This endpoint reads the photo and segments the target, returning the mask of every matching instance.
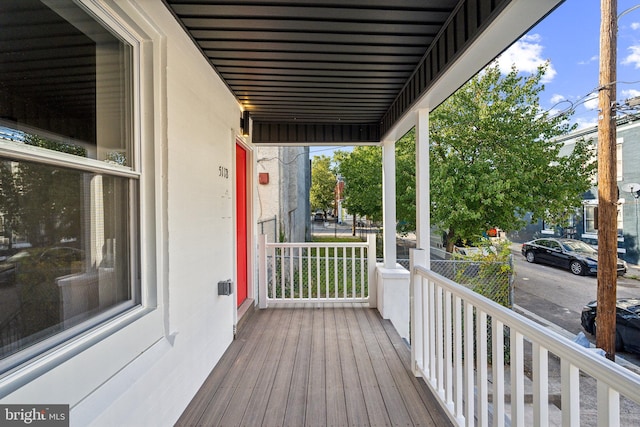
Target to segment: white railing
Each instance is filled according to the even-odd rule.
[[[580,426],[586,425],[619,426],[623,415],[622,425],[637,425],[640,400],[640,376],[506,308],[427,269],[425,251],[417,249],[411,253],[411,298],[412,326],[411,337],[412,367],[415,375],[423,378],[455,425],[504,426],[545,426],[549,425]],[[560,405],[549,405],[551,393],[559,395]],[[531,395],[532,399],[525,399],[525,391]]]
[[[341,243],[267,243],[265,235],[261,235],[259,242],[259,308],[266,308],[270,302],[296,303],[301,302],[365,302],[374,308],[376,303],[375,276],[375,235],[369,235],[367,242]]]

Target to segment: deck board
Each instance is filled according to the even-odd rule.
[[[381,319],[377,311],[357,304],[337,304],[320,307],[300,304],[294,307],[278,307],[258,311],[250,318],[177,422],[178,426],[216,426],[220,425],[265,426],[292,426],[401,425],[442,426],[451,425],[422,380],[412,376],[408,361],[409,350],[389,323]]]
[[[344,387],[345,403],[347,410],[347,418],[350,425],[366,425],[369,421],[366,406],[358,372],[355,368],[355,357],[344,308],[340,307],[335,309],[334,313],[337,327],[338,343]]]
[[[356,317],[354,310],[345,310],[346,317],[354,352],[356,368],[359,375],[360,383],[366,406],[369,420],[375,420],[382,425],[390,425],[391,423],[385,406],[385,402],[381,393],[380,387],[376,378],[374,368],[371,362],[371,356],[368,352],[361,327]]]
[[[268,403],[271,389],[273,385],[277,370],[279,361],[281,360],[285,342],[287,335],[282,333],[277,333],[271,343],[270,351],[265,354],[265,359],[262,366],[261,374],[254,388],[253,393],[246,407],[253,409],[247,412],[246,410],[240,425],[255,426],[262,424]],[[294,310],[280,310],[276,309],[279,313],[279,321],[283,324],[290,324]]]
[[[313,309],[310,361],[308,381],[308,390],[306,396],[306,402],[305,425],[327,425],[326,419],[327,413],[326,376],[325,368],[327,365],[325,357],[325,330],[324,309]],[[328,365],[329,370],[334,369],[334,366]]]
[[[289,367],[293,369],[286,407],[286,412],[284,420],[284,425],[289,426],[300,426],[304,425],[306,404],[307,398],[311,352],[313,309],[311,308],[300,309],[303,314],[296,349],[296,353],[293,362]]]
[[[278,362],[278,366],[272,387],[269,394],[269,398],[262,425],[283,425],[286,412],[287,403],[293,370],[292,369],[295,360],[298,340],[300,332],[300,326],[302,321],[303,309],[299,308],[291,308],[294,310],[291,322],[287,325],[283,325],[282,331],[287,334],[281,358]]]
[[[338,336],[335,313],[335,310],[323,310],[324,316],[324,343],[326,370],[325,374],[326,412],[326,425],[335,426],[343,426],[348,425],[347,411],[341,362],[341,356],[339,351]]]

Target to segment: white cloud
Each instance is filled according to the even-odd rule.
[[[640,23],[638,22],[633,22],[630,26],[632,30],[636,30],[640,29]]]
[[[550,99],[550,102],[553,104],[557,104],[561,102],[566,100],[566,98],[562,95],[558,94],[554,94]]]
[[[585,109],[590,110],[596,110],[598,107],[598,98],[597,94],[587,99],[583,102]]]
[[[592,119],[577,118],[576,120],[577,126],[578,124],[577,130],[593,127],[597,126],[598,122],[596,117]]]
[[[518,70],[522,72],[535,73],[538,67],[547,61],[541,57],[544,46],[540,45],[541,38],[539,34],[533,34],[524,36],[498,57],[497,61],[501,72],[508,73],[514,64]],[[550,63],[541,83],[547,83],[553,80],[557,72]]]
[[[585,61],[580,61],[579,60],[578,65],[586,65],[591,63],[594,62],[598,61],[598,55],[595,55],[591,57],[587,60]]]
[[[621,91],[621,95],[626,99],[628,99],[638,97],[640,96],[640,90],[633,89],[629,89],[627,90],[623,90]]]
[[[627,49],[632,52],[631,53],[623,59],[622,64],[627,65],[633,65],[635,69],[640,69],[640,45],[635,45],[637,46],[631,46]]]

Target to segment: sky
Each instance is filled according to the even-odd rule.
[[[551,63],[544,80],[545,89],[540,98],[542,108],[554,111],[561,111],[574,106],[575,112],[571,119],[580,128],[595,126],[597,122],[597,91],[599,75],[600,0],[567,0],[502,54],[498,61],[503,71],[508,71],[513,63],[521,72],[534,72],[537,66],[548,60]],[[640,0],[618,0],[618,15],[628,12],[618,19],[617,80],[617,101],[622,104],[626,99],[640,96],[640,8],[627,11],[640,4]]]
[[[577,123],[579,129],[595,126],[597,122],[597,91],[599,75],[600,0],[566,0],[563,4],[541,21],[516,42],[497,59],[503,72],[508,72],[513,64],[523,73],[533,73],[541,63],[549,61],[549,66],[544,81],[545,90],[540,94],[541,108],[555,112],[560,112],[572,107],[576,109],[570,121]],[[629,10],[635,6],[640,6],[640,0],[618,0],[618,16],[629,11],[618,19],[617,78],[617,101],[622,104],[626,99],[640,96],[640,8]],[[310,147],[311,156],[320,155],[331,156],[335,147]]]

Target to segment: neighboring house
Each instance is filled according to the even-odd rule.
[[[309,147],[265,147],[261,146],[256,149],[258,178],[257,197],[257,220],[260,225],[258,232],[266,234],[269,242],[279,241],[292,242],[299,242],[310,241],[311,235],[309,194],[311,173],[309,157]]]
[[[640,164],[640,121],[628,117],[617,121],[617,184],[619,193],[618,206],[618,253],[620,257],[631,263],[638,264],[640,259],[640,249],[638,241],[640,235],[639,228]],[[598,242],[597,219],[598,202],[596,181],[594,178],[594,186],[591,190],[584,194],[582,206],[566,227],[559,227],[541,222],[533,224],[511,236],[513,240],[522,241],[543,235],[565,236],[579,239],[596,246]],[[577,131],[567,135],[560,140],[566,143],[562,150],[571,150],[576,140],[581,139],[590,140],[597,145],[597,126]]]

